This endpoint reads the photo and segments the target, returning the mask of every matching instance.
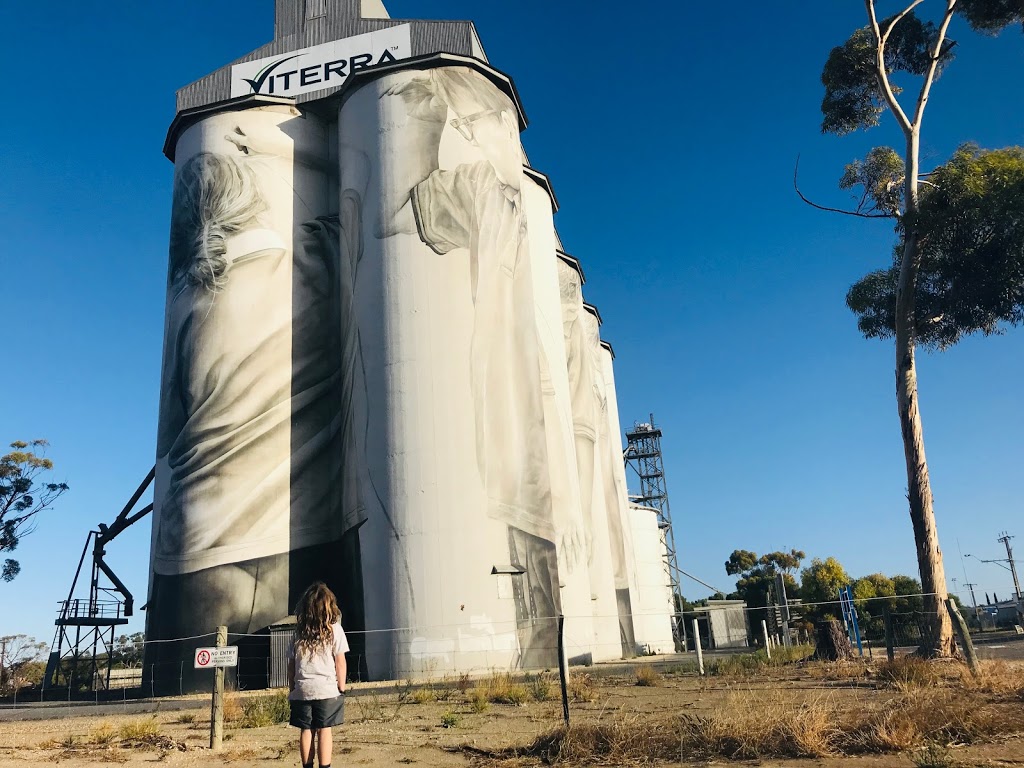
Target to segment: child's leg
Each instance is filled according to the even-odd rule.
[[[330,766],[332,757],[332,731],[330,727],[318,729],[317,734],[317,745],[319,757],[319,764],[324,768]]]
[[[300,759],[303,766],[311,766],[314,760],[313,741],[313,730],[304,728],[300,730],[299,748],[300,754]]]

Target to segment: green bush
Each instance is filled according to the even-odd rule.
[[[238,727],[245,728],[254,728],[270,726],[289,721],[290,707],[286,691],[277,691],[268,695],[251,696],[240,703],[242,712],[237,722]]]

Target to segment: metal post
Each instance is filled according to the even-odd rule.
[[[889,662],[893,662],[895,657],[894,652],[894,638],[891,613],[888,606],[883,606],[883,619],[887,657]]]
[[[558,618],[558,645],[559,667],[560,682],[564,721],[567,728],[569,724],[569,707],[567,689],[567,676],[566,661],[564,645],[564,615],[560,614]]]
[[[224,705],[223,701],[224,691],[225,668],[219,666],[215,668],[211,712],[211,725],[210,748],[214,751],[218,751],[222,748],[223,734],[223,725]],[[222,625],[217,627],[216,640],[216,647],[225,647],[227,643],[227,627]]]
[[[766,621],[761,619],[761,623],[766,653],[769,660],[771,659],[771,654],[770,639],[768,631]]]
[[[698,664],[698,671],[702,677],[705,673],[701,642],[699,632],[698,620],[695,617],[692,621],[693,636],[694,646],[696,651]]]

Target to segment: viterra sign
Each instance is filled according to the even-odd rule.
[[[231,98],[252,94],[293,96],[342,85],[349,75],[367,67],[409,57],[411,53],[410,25],[406,24],[231,66]]]

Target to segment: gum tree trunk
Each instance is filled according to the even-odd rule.
[[[929,630],[919,649],[921,655],[931,657],[952,655],[954,650],[952,623],[944,606],[947,595],[946,582],[934,511],[934,505],[925,450],[917,382],[915,355],[915,294],[921,258],[919,237],[917,232],[919,136],[915,128],[907,138],[907,176],[905,249],[902,260],[896,302],[895,330],[896,376],[896,396],[906,463],[909,510],[914,533],[926,613],[925,622]]]
[[[946,0],[946,11],[937,33],[928,70],[925,75],[912,118],[902,109],[889,81],[884,51],[888,36],[899,19],[911,12],[920,0],[914,1],[882,28],[875,12],[875,0],[865,0],[865,6],[875,42],[875,73],[882,96],[903,131],[906,141],[905,172],[905,196],[903,218],[905,245],[900,267],[895,312],[896,395],[906,463],[909,510],[914,533],[926,613],[925,621],[928,631],[919,649],[920,654],[927,657],[950,656],[954,653],[952,622],[945,608],[947,593],[943,562],[939,544],[919,406],[915,358],[916,291],[921,259],[918,225],[919,197],[919,154],[921,125],[957,0]]]

